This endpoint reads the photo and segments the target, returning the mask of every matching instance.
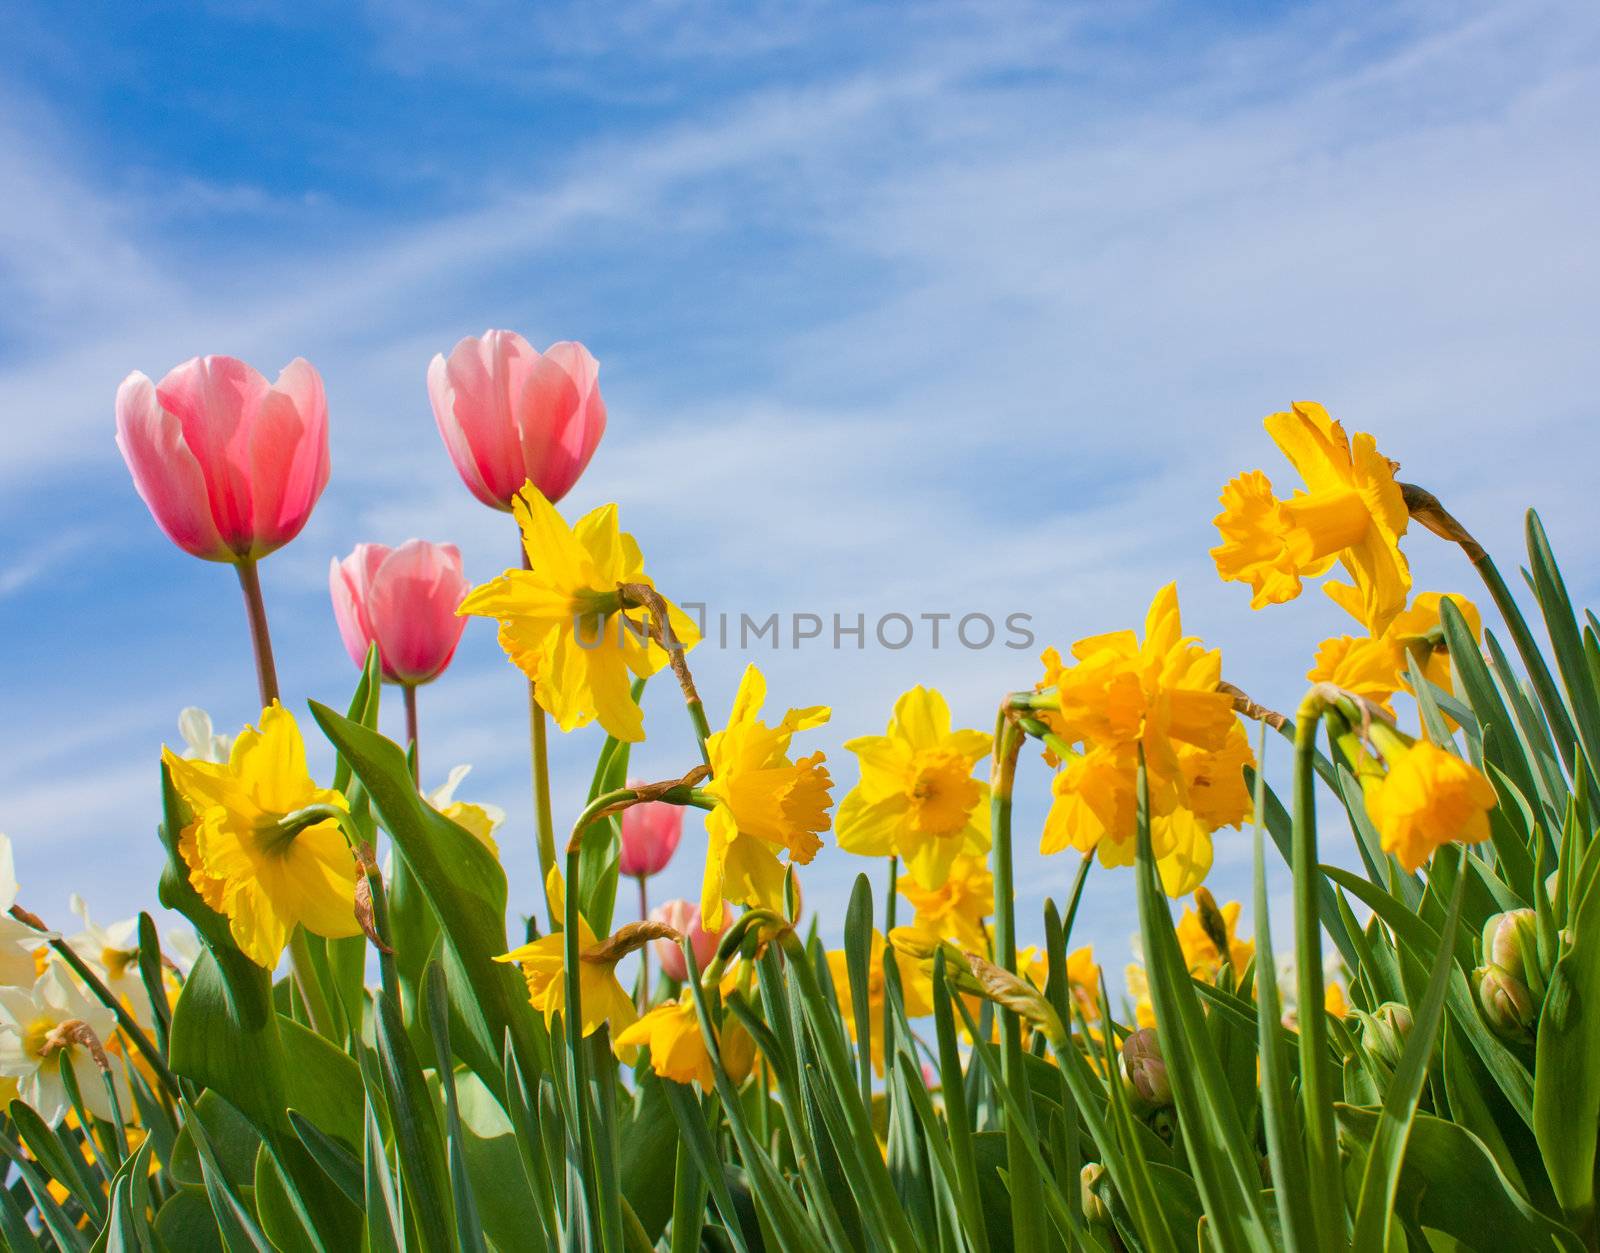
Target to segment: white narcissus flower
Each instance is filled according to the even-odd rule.
[[[56,935],[38,931],[11,916],[9,911],[16,902],[19,888],[15,874],[12,847],[9,839],[0,833],[0,986],[31,987],[38,976],[34,953]]]
[[[60,1055],[67,1055],[85,1105],[92,1115],[109,1121],[114,1114],[101,1072],[87,1044],[79,1036],[78,1029],[85,1026],[104,1047],[117,1026],[110,1010],[87,996],[54,965],[29,988],[0,988],[0,1076],[16,1081],[20,1098],[51,1124],[59,1122],[71,1106],[60,1073]],[[124,1077],[113,1067],[111,1071],[122,1109],[130,1109],[130,1097]]]
[[[96,925],[91,919],[87,905],[79,895],[70,896],[70,908],[83,922],[83,930],[68,940],[69,945],[94,971],[141,1025],[151,1025],[150,1002],[138,963],[138,923],[136,917],[105,926]]]
[[[188,759],[220,764],[227,761],[231,750],[232,736],[214,733],[211,717],[205,710],[192,706],[182,709],[178,719],[178,728],[185,745],[183,756]]]

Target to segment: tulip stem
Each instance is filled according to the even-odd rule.
[[[418,717],[416,684],[402,684],[405,711],[407,740],[410,750],[411,770],[414,783],[420,788],[420,750],[418,734]]]
[[[650,996],[649,973],[649,944],[640,948],[639,1011],[642,1016],[648,1008]],[[647,877],[641,873],[637,878],[639,897],[639,916],[641,921],[648,921],[649,915],[647,889]]]
[[[267,619],[256,560],[246,559],[236,563],[235,568],[244,599],[256,668],[261,707],[266,708],[279,698],[279,688]]]

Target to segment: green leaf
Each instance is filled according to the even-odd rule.
[[[1452,1235],[1470,1249],[1514,1250],[1558,1247],[1575,1252],[1585,1247],[1571,1230],[1543,1216],[1523,1199],[1479,1140],[1463,1127],[1428,1114],[1417,1114],[1413,1122],[1396,1193],[1396,1215],[1408,1222]],[[1380,1116],[1376,1111],[1340,1106],[1338,1112],[1343,1131],[1358,1144],[1372,1143]]]
[[[0,1150],[15,1166],[35,1204],[43,1223],[61,1250],[79,1251],[88,1249],[89,1243],[50,1192],[49,1179],[36,1163],[24,1154],[21,1148],[7,1136],[0,1133]]]
[[[296,1134],[311,1156],[327,1176],[354,1205],[363,1206],[365,1201],[360,1163],[345,1144],[324,1132],[298,1111],[291,1108],[287,1114]]]
[[[867,1008],[870,1003],[869,978],[873,923],[873,900],[870,882],[865,874],[858,874],[855,879],[845,917],[844,939],[847,977],[855,1031],[855,1043],[861,1100],[864,1107],[871,1108],[873,1077],[871,1039],[875,1025]]]
[[[1536,512],[1530,509],[1527,516],[1527,540],[1535,593],[1550,638],[1583,751],[1579,759],[1586,755],[1590,767],[1600,762],[1600,704],[1584,652],[1571,601],[1542,524]],[[1573,769],[1573,778],[1584,772],[1580,764]]]
[[[224,1253],[219,1227],[203,1189],[180,1188],[163,1202],[156,1214],[155,1231],[165,1247],[175,1253]]]
[[[1210,1037],[1175,934],[1167,901],[1159,882],[1150,843],[1147,776],[1141,759],[1138,776],[1139,788],[1137,871],[1140,922],[1152,997],[1162,1049],[1197,1183],[1208,1215],[1218,1228],[1218,1239],[1227,1249],[1270,1249],[1266,1217],[1259,1198],[1259,1162],[1247,1141]],[[1314,910],[1308,921],[1314,936],[1322,934]],[[1307,894],[1315,891],[1315,875],[1305,876]]]
[[[449,1179],[455,1217],[458,1247],[472,1253],[484,1253],[483,1231],[471,1178],[467,1166],[451,1050],[445,980],[442,968],[436,963],[430,963],[424,975],[424,1012],[435,1047],[435,1068],[444,1102],[446,1118],[446,1140]]]
[[[539,1074],[537,1033],[541,1028],[527,1001],[526,990],[514,969],[493,959],[508,950],[504,923],[508,894],[504,872],[493,855],[473,836],[432,808],[416,793],[402,750],[375,732],[312,701],[312,713],[368,791],[400,857],[405,858],[440,922],[451,1002],[465,1030],[454,1038],[453,1050],[498,1095],[502,1095],[501,1043],[510,1030],[521,1066],[532,1076]]]
[[[89,1216],[95,1227],[103,1224],[106,1218],[106,1200],[101,1191],[103,1180],[95,1178],[76,1143],[68,1139],[64,1126],[60,1132],[50,1127],[29,1105],[18,1099],[11,1101],[9,1113],[17,1132],[33,1155],[51,1178],[64,1187]]]
[[[435,1111],[423,1074],[392,998],[381,994],[376,1000],[378,1015],[376,1034],[380,1070],[392,1125],[400,1173],[407,1205],[425,1250],[443,1252],[452,1248],[452,1221],[444,1149]]]
[[[224,1174],[204,1127],[187,1100],[180,1103],[185,1117],[185,1126],[192,1136],[200,1160],[206,1193],[225,1245],[231,1253],[242,1250],[252,1253],[272,1253],[272,1247],[261,1231],[253,1214]]]
[[[1532,1125],[1557,1199],[1579,1229],[1585,1229],[1594,1217],[1597,1128],[1600,1118],[1600,1010],[1600,885],[1591,882],[1573,911],[1571,946],[1553,968],[1537,1030]]]
[[[1356,1248],[1385,1248],[1392,1237],[1392,1218],[1406,1146],[1435,1049],[1453,958],[1452,952],[1466,877],[1461,875],[1451,899],[1438,952],[1423,1000],[1413,1010],[1413,1025],[1386,1096],[1381,1116],[1373,1135],[1360,1190],[1355,1217],[1354,1242]]]

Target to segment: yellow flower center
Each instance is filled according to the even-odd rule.
[[[971,764],[967,759],[952,751],[935,749],[918,753],[913,762],[909,789],[912,826],[918,833],[935,836],[953,835],[964,827],[980,797],[979,783],[971,776]]]
[[[22,1035],[24,1050],[30,1058],[41,1061],[51,1056],[67,1044],[57,1036],[58,1021],[48,1017],[40,1017],[35,1019],[28,1024]]]
[[[101,964],[113,980],[121,979],[126,973],[129,967],[138,959],[138,949],[123,950],[105,946],[102,950],[100,957]]]

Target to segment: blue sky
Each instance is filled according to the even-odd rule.
[[[1319,399],[1443,497],[1512,568],[1525,506],[1540,507],[1580,601],[1595,603],[1592,380],[1600,271],[1592,208],[1600,199],[1600,10],[1576,4],[984,5],[401,3],[376,5],[9,5],[0,74],[0,592],[0,827],[14,838],[25,904],[61,921],[74,889],[105,919],[154,905],[157,750],[188,703],[232,729],[256,714],[246,640],[232,575],[167,545],[136,498],[112,441],[112,396],[129,369],[158,374],[197,352],[234,353],[270,373],[297,354],[319,366],[330,394],[334,477],[308,529],[263,569],[286,695],[342,702],[354,678],[327,605],[326,562],[361,540],[453,540],[480,581],[513,561],[511,524],[470,499],[442,453],[423,384],[430,355],[492,325],[587,343],[599,359],[612,426],[570,509],[616,500],[668,593],[733,613],[1031,613],[1039,646],[1137,622],[1156,586],[1177,579],[1190,629],[1223,649],[1227,674],[1270,705],[1293,705],[1316,642],[1344,625],[1319,593],[1265,614],[1210,573],[1216,490],[1242,468],[1284,473],[1259,419],[1295,399]],[[693,661],[715,714],[751,655],[769,671],[774,702],[836,707],[822,735],[842,791],[855,779],[842,739],[881,729],[896,693],[919,681],[945,689],[962,725],[989,726],[998,696],[1035,678],[1033,650],[699,650]],[[451,673],[422,694],[425,782],[471,761],[469,796],[501,803],[514,893],[532,888],[522,690],[483,624],[472,626]],[[1135,924],[1127,876],[1096,877],[1082,930],[1115,971]],[[642,773],[678,774],[694,754],[665,682],[649,695]],[[1409,544],[1419,589],[1477,591],[1460,556],[1420,533]],[[558,820],[572,817],[599,735],[588,730],[557,745]],[[837,916],[858,861],[826,851],[805,876],[809,901]],[[1029,930],[1074,867],[1025,852],[1021,893]],[[1237,896],[1248,881],[1248,839],[1222,833],[1214,887]],[[694,821],[656,895],[693,892],[700,836]],[[1020,842],[1034,841],[1048,785],[1042,765],[1024,765]]]

